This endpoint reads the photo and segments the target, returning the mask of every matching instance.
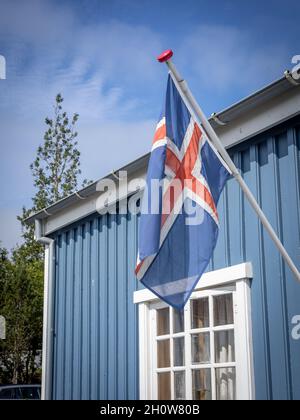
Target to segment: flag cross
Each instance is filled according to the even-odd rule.
[[[173,141],[168,140],[166,154],[166,169],[172,178],[164,193],[162,213],[162,227],[164,226],[177,201],[182,198],[184,191],[192,199],[196,200],[201,207],[209,213],[218,225],[218,215],[215,203],[205,178],[200,175],[201,162],[199,158],[199,148],[204,146],[205,139],[198,125],[192,119],[180,151]],[[193,172],[198,167],[197,175]],[[178,190],[178,180],[181,186]],[[183,198],[181,202],[183,203]]]

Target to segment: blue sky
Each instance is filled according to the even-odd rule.
[[[189,83],[196,97],[207,114],[223,109],[266,84],[282,76],[284,70],[292,67],[291,58],[300,52],[299,0],[291,0],[288,4],[277,0],[262,1],[140,0],[0,0],[0,55],[5,56],[7,63],[7,80],[0,80],[0,239],[3,245],[10,248],[20,241],[20,230],[16,218],[23,204],[30,206],[30,199],[34,192],[29,167],[36,149],[43,137],[45,115],[51,116],[54,97],[60,91],[65,98],[65,107],[70,113],[77,112],[81,115],[78,126],[83,176],[94,180],[145,153],[149,150],[156,119],[159,115],[166,78],[166,68],[156,62],[155,57],[166,48],[174,49],[174,60]]]

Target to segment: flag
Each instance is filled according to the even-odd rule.
[[[194,120],[179,93],[171,77],[169,75],[163,111],[156,128],[147,173],[147,181],[143,199],[139,230],[139,240],[136,276],[144,285],[160,298],[175,308],[181,310],[189,298],[199,279],[207,267],[213,253],[217,240],[219,228],[219,219],[217,209],[218,200],[225,184],[230,175],[230,171],[203,131]]]

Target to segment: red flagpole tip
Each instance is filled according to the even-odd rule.
[[[168,61],[173,55],[173,51],[171,50],[167,50],[165,51],[157,57],[157,60],[161,63]]]

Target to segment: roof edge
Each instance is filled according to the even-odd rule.
[[[246,112],[260,104],[266,103],[272,98],[277,96],[281,93],[286,92],[300,86],[300,82],[292,83],[287,75],[292,75],[293,74],[287,71],[284,77],[281,78],[264,87],[221,111],[212,115],[209,119],[209,121],[214,129],[221,125],[226,125]],[[45,219],[55,214],[70,205],[85,199],[94,194],[97,190],[97,186],[98,182],[104,179],[112,179],[116,176],[115,171],[111,171],[110,173],[80,190],[75,192],[51,205],[46,208],[34,213],[24,220],[27,223],[32,223],[37,219]],[[148,161],[150,154],[149,152],[126,165],[118,169],[117,172],[122,171],[127,171],[129,174],[134,172],[145,165]]]

